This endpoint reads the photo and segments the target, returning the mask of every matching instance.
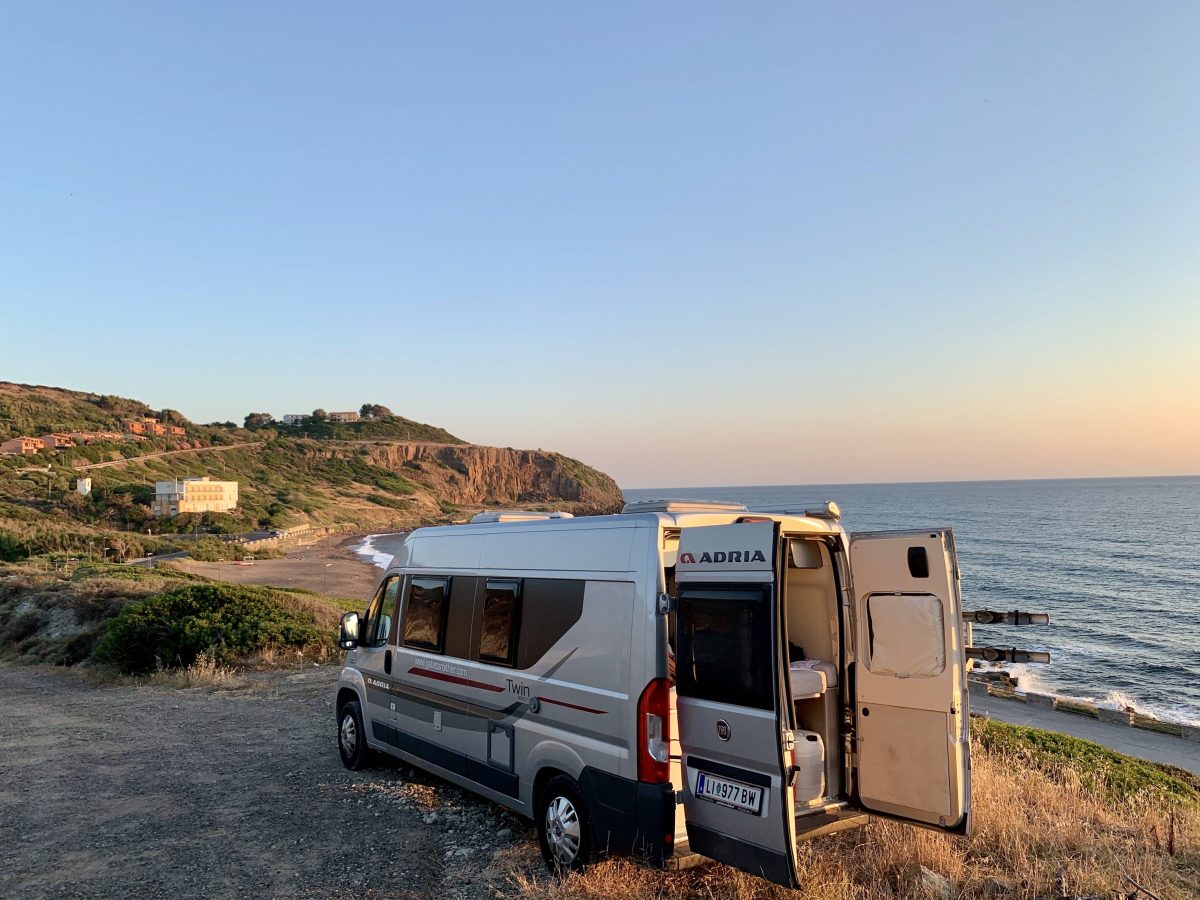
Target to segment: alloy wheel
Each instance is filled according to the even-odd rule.
[[[570,867],[578,855],[581,838],[581,829],[578,813],[570,800],[562,796],[556,796],[549,804],[546,811],[546,836],[552,854],[557,864],[564,869]]]

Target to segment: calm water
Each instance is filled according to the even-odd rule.
[[[976,626],[974,642],[1052,651],[1053,662],[1046,666],[1012,667],[1024,686],[1102,702],[1128,702],[1143,711],[1171,720],[1200,722],[1200,477],[868,485],[775,486],[626,490],[629,500],[668,496],[741,501],[751,507],[837,500],[847,531],[861,531],[948,525],[955,529],[966,608],[1018,609],[1051,613],[1051,625],[1026,628]]]

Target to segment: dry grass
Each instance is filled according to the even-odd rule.
[[[239,682],[239,675],[235,668],[218,663],[210,654],[201,654],[188,668],[169,669],[161,667],[155,672],[143,679],[146,683],[177,688],[214,687],[231,687]]]
[[[947,838],[937,833],[879,820],[862,829],[802,843],[799,858],[802,889],[811,897],[834,900],[891,900],[924,896],[905,873],[916,862],[952,880],[956,897],[984,897],[988,878],[999,879],[1012,887],[1019,898],[1053,895],[1060,867],[1072,893],[1112,896],[1109,892],[1130,891],[1124,872],[1164,900],[1200,897],[1200,808],[1143,799],[1120,801],[1066,771],[1055,778],[1008,755],[975,750],[973,775],[974,831],[970,838]],[[762,880],[716,864],[681,873],[656,872],[623,860],[610,861],[562,881],[547,876],[526,849],[522,857],[510,860],[509,882],[522,898],[628,900],[635,898],[743,900],[797,896]]]

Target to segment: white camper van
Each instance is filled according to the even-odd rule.
[[[336,696],[339,751],[348,768],[361,768],[372,750],[396,756],[534,819],[547,865],[559,870],[578,868],[601,853],[634,854],[657,866],[677,866],[710,857],[784,885],[796,885],[796,841],[865,823],[871,814],[962,835],[970,825],[970,774],[963,628],[954,544],[949,529],[865,534],[843,532],[834,503],[810,511],[752,512],[739,505],[684,501],[631,502],[620,515],[575,518],[542,514],[484,514],[468,525],[424,528],[409,533],[364,615],[346,615],[339,638],[347,654]]]

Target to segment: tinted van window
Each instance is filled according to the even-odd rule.
[[[479,655],[481,660],[511,666],[515,662],[517,636],[520,618],[520,581],[495,581],[489,580],[486,584],[483,606],[481,638]]]
[[[763,709],[774,709],[772,676],[771,609],[769,588],[709,589],[680,587],[677,609],[677,638],[678,646],[676,667],[677,689],[680,695],[717,702]]]
[[[404,618],[404,646],[440,653],[444,652],[450,578],[414,577],[411,582]]]

